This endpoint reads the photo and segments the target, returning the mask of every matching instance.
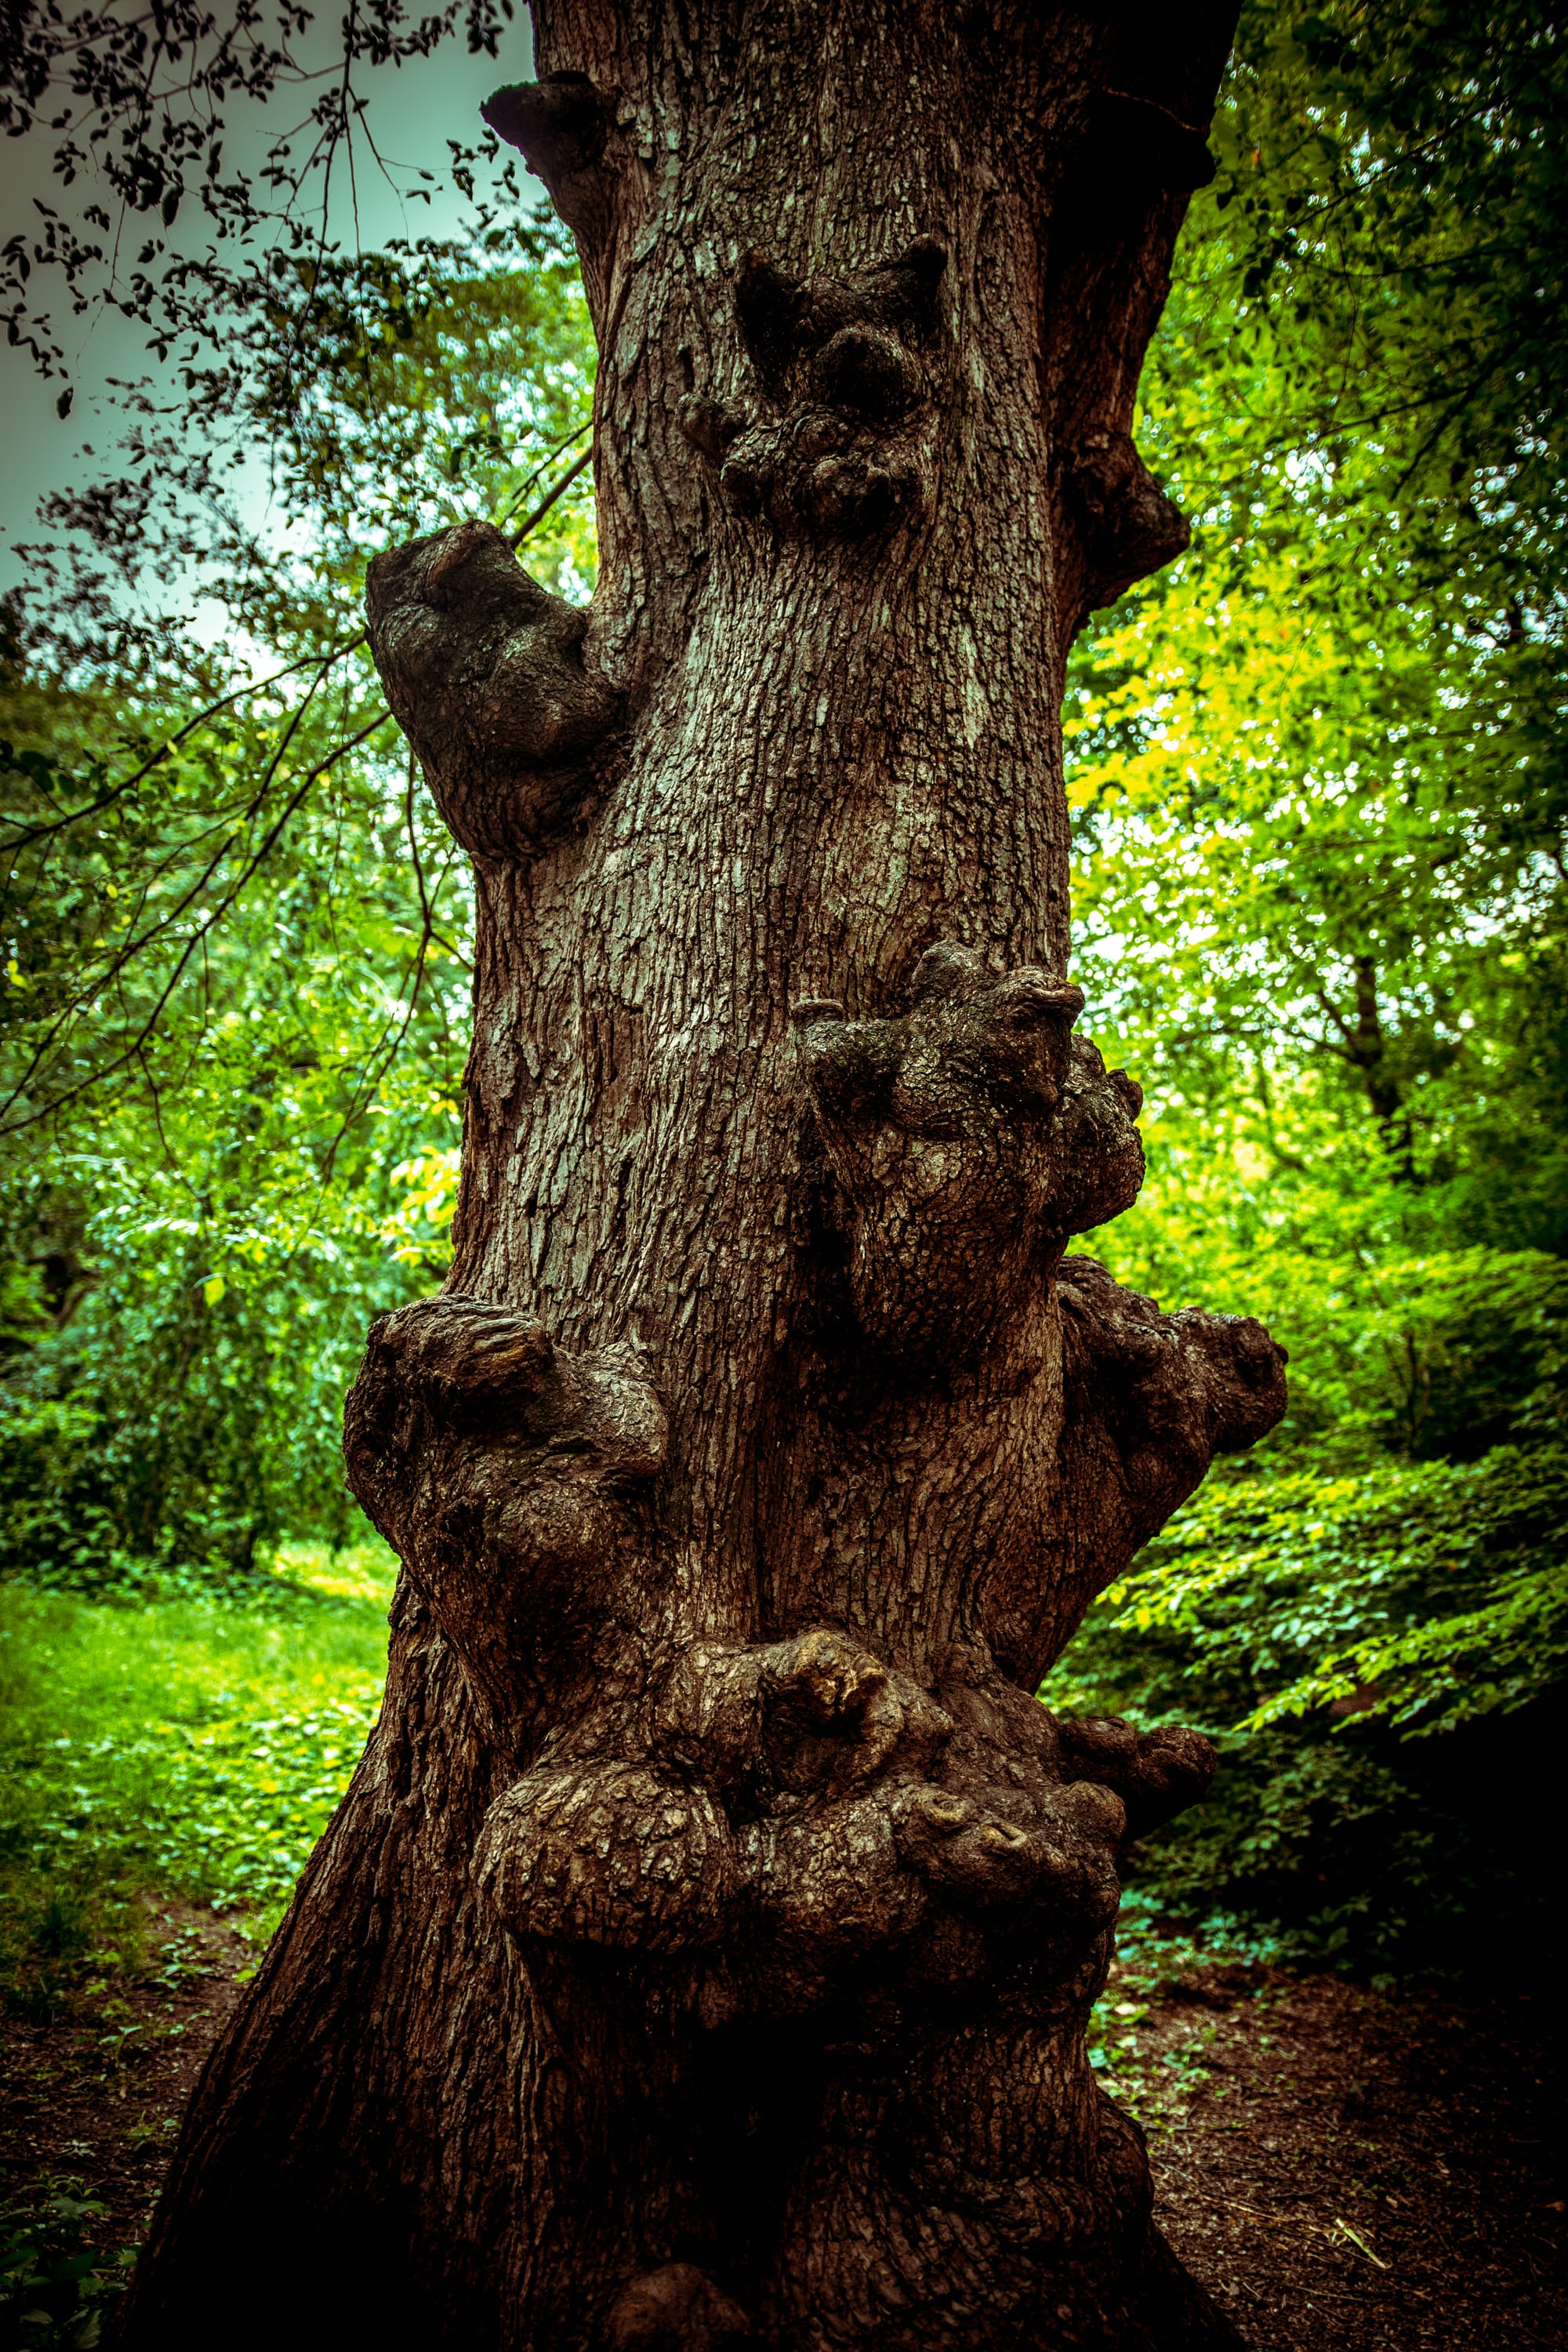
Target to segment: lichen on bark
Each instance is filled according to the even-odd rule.
[[[1195,1732],[1057,1720],[1032,1695],[1090,1602],[1227,1448],[1258,1437],[1283,1409],[1282,1354],[1249,1319],[1159,1310],[1068,1245],[1131,1203],[1142,1177],[1138,1087],[1075,1031],[1058,715],[1066,653],[1086,614],[1184,545],[1185,527],[1132,446],[1133,395],[1232,28],[1226,6],[959,7],[539,0],[536,79],[489,102],[575,229],[600,347],[595,446],[602,574],[585,612],[531,583],[499,533],[468,522],[371,566],[370,633],[390,698],[476,875],[479,941],[455,1264],[445,1291],[376,1325],[344,1425],[353,1489],[402,1559],[386,1703],[355,1780],[194,2104],[122,2327],[127,2345],[202,2343],[226,2278],[257,2281],[229,2340],[383,2341],[512,2352],[754,2344],[784,2352],[1224,2347],[1232,2332],[1157,2238],[1142,2141],[1092,2078],[1082,2029],[1107,1968],[1124,1847],[1204,1792],[1214,1758]]]

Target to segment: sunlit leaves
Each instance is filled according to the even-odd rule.
[[[1243,1118],[1247,1142],[1281,1174],[1322,1145],[1307,1096],[1376,1129],[1388,1179],[1433,1198],[1482,1163],[1498,1171],[1500,1128],[1514,1129],[1515,1171],[1494,1190],[1489,1231],[1552,1243],[1568,1223],[1560,1148],[1539,1120],[1563,1058],[1559,1003],[1565,820],[1564,503],[1556,298],[1564,248],[1552,92],[1568,80],[1560,30],[1534,7],[1461,13],[1415,0],[1394,12],[1331,6],[1300,22],[1251,10],[1215,137],[1224,168],[1188,226],[1172,300],[1145,376],[1141,440],[1195,517],[1194,551],[1175,571],[1107,616],[1079,653],[1067,722],[1079,847],[1078,950],[1090,995],[1172,1120]]]
[[[359,617],[364,565],[378,543],[475,512],[521,524],[576,467],[592,400],[593,356],[579,287],[556,231],[529,222],[460,247],[423,247],[316,273],[321,341],[290,353],[279,320],[257,319],[246,427],[268,453],[293,543],[269,551],[226,525],[220,508],[186,507],[187,541],[204,544],[227,603],[227,633],[206,647],[190,632],[127,630],[116,607],[79,598],[72,631],[13,631],[6,644],[5,962],[0,1091],[16,1139],[5,1209],[21,1302],[3,1417],[21,1483],[0,1495],[11,1562],[217,1559],[238,1563],[291,1528],[339,1538],[353,1525],[337,1447],[342,1398],[374,1315],[437,1281],[444,1268],[469,985],[469,879],[381,704]],[[535,573],[582,594],[594,576],[591,484],[582,474],[529,536]],[[160,512],[155,453],[145,458],[145,514]],[[127,531],[129,560],[147,562],[150,522]],[[36,1310],[45,1276],[56,1284],[51,1312]]]

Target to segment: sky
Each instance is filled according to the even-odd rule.
[[[136,378],[156,368],[142,331],[110,312],[73,320],[64,300],[54,304],[54,323],[75,380],[74,408],[64,422],[55,413],[60,382],[42,380],[26,352],[0,344],[0,413],[5,421],[0,460],[0,591],[16,583],[26,569],[16,543],[39,535],[35,511],[41,496],[80,483],[100,468],[119,436],[108,378]],[[372,251],[395,236],[447,235],[458,226],[466,203],[449,177],[448,138],[472,143],[482,131],[478,106],[496,88],[531,74],[531,34],[522,10],[498,58],[468,56],[460,35],[447,41],[432,58],[405,67],[374,68],[363,77],[369,128],[378,149],[412,183],[421,168],[432,173],[431,204],[405,203],[365,157],[356,173],[358,245]],[[35,200],[67,202],[50,178],[47,161],[54,142],[46,137],[0,142],[0,238],[6,238],[33,221]],[[274,124],[300,111],[297,95],[273,110],[231,114],[226,154],[243,169],[247,154],[258,161]],[[354,211],[334,196],[331,232],[348,250],[356,243]],[[247,520],[265,525],[265,485],[259,467],[247,506]],[[536,182],[524,181],[530,203],[544,194]]]

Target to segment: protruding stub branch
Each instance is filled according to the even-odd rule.
[[[1216,164],[1201,127],[1186,121],[1168,104],[1130,89],[1105,88],[1094,94],[1079,152],[1074,158],[1074,194],[1081,201],[1146,203],[1156,191],[1185,196],[1208,184],[1215,177]]]
[[[1163,265],[1152,265],[1151,255],[1166,255],[1189,194],[1215,175],[1204,132],[1236,20],[1235,0],[1195,0],[1179,11],[1127,5],[1113,9],[1104,82],[1087,98],[1076,139],[1063,149],[1064,173],[1050,213],[1046,374],[1051,389],[1054,481],[1061,505],[1057,573],[1065,637],[1082,626],[1089,614],[1178,556],[1188,544],[1188,524],[1142,461],[1131,440],[1139,365],[1169,285]]]
[[[1111,604],[1129,587],[1174,560],[1190,544],[1190,524],[1143,463],[1127,434],[1102,432],[1090,434],[1070,456],[1063,480],[1081,537],[1085,572],[1082,603],[1085,611]]]
[[[418,754],[437,803],[457,840],[474,855],[498,858],[525,855],[573,813],[609,772],[610,743],[621,717],[621,697],[583,657],[589,614],[547,592],[524,572],[502,533],[486,522],[472,520],[377,557],[369,570],[367,603],[371,644],[390,704]]]
[[[1193,1307],[1163,1316],[1152,1301],[1119,1285],[1096,1261],[1075,1255],[1062,1259],[1052,1295],[1060,1318],[1064,1412],[1053,1505],[1038,1552],[994,1594],[990,1638],[1008,1675],[1032,1687],[1058,1656],[1092,1601],[1198,1486],[1215,1455],[1253,1444],[1279,1422],[1286,1407],[1285,1352],[1253,1318],[1208,1314]]]
[[[1278,1423],[1285,1408],[1284,1352],[1254,1320],[1187,1310],[1163,1316],[1152,1301],[1121,1286],[1097,1262],[1075,1255],[1061,1258],[1053,1281],[1032,1296],[1058,1322],[1063,1392],[1054,1468],[1039,1486],[1026,1486],[1038,1517],[1026,1544],[997,1549],[984,1593],[985,1636],[1007,1677],[1031,1690],[1059,1655],[1093,1601],[1197,1486],[1216,1454],[1247,1447]],[[1082,1769],[1122,1792],[1134,1821],[1133,1836],[1154,1824],[1145,1813],[1163,1751],[1139,1749],[1143,1782],[1124,1782],[1123,1759],[1113,1773],[1098,1769],[1120,1752],[1108,1732]]]
[[[1027,1312],[1066,1237],[1117,1214],[1135,1199],[1144,1164],[1134,1124],[1142,1094],[1124,1072],[1107,1074],[1097,1050],[1069,1034],[1084,1001],[1079,990],[1055,974],[1027,967],[998,975],[968,949],[946,942],[924,955],[910,982],[911,1010],[899,1019],[847,1024],[838,1006],[817,1002],[795,1009],[804,1070],[847,1216],[855,1305],[864,1335],[887,1354],[931,1365],[969,1363],[994,1343],[1002,1320]]]
[[[456,1294],[423,1302],[378,1319],[345,1412],[345,1456],[351,1486],[369,1517],[397,1550],[458,1656],[502,1751],[521,1751],[546,1700],[559,1715],[593,1685],[606,1639],[613,1643],[628,1610],[647,1611],[647,1580],[635,1498],[663,1464],[666,1419],[643,1350],[632,1342],[574,1357],[554,1347],[538,1319]]]
[[[559,72],[538,83],[514,85],[499,89],[480,106],[481,116],[500,138],[520,150],[530,168],[545,185],[561,217],[581,237],[598,239],[606,228],[614,164],[610,143],[614,111],[586,75]]]
[[[1194,1307],[1163,1315],[1152,1300],[1118,1284],[1096,1260],[1074,1255],[1062,1261],[1056,1293],[1062,1318],[1069,1411],[1081,1424],[1093,1417],[1115,1443],[1132,1488],[1148,1486],[1149,1534],[1164,1521],[1216,1454],[1247,1449],[1276,1424],[1286,1408],[1285,1352],[1254,1318],[1208,1313]],[[1154,1494],[1155,1484],[1189,1479],[1180,1494]]]
[[[1125,1808],[1125,1838],[1133,1842],[1159,1828],[1206,1795],[1217,1764],[1213,1746],[1202,1734],[1184,1727],[1168,1726],[1142,1736],[1125,1718],[1063,1718],[1056,1719],[1063,1771],[1112,1790]]]
[[[848,279],[796,280],[753,249],[742,257],[735,282],[735,317],[763,397],[727,402],[693,394],[680,419],[688,440],[719,470],[721,493],[734,511],[785,534],[864,540],[918,519],[931,496],[932,394],[946,247],[927,236],[885,265]]]

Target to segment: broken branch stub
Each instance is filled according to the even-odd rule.
[[[392,708],[413,744],[443,818],[460,845],[475,856],[496,860],[524,856],[571,820],[613,773],[623,699],[585,651],[592,614],[554,595],[528,576],[500,530],[472,520],[375,558],[369,570],[367,602],[372,648]]]

